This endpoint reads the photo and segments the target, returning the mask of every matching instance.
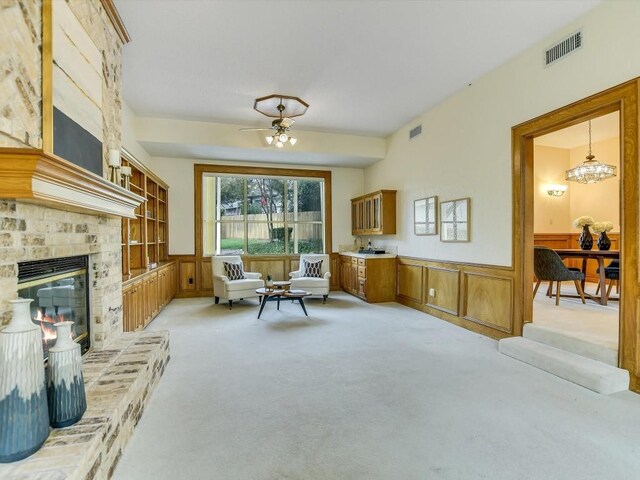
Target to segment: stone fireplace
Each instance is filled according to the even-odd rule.
[[[0,200],[0,318],[5,325],[12,315],[8,301],[26,293],[38,302],[33,308],[35,317],[39,310],[42,315],[71,314],[70,306],[82,297],[82,281],[86,282],[85,298],[88,302],[88,336],[92,346],[83,358],[83,372],[87,394],[87,410],[78,424],[62,429],[53,429],[42,449],[26,459],[10,464],[0,464],[0,478],[11,480],[26,478],[66,478],[71,479],[110,478],[123,450],[143,412],[150,395],[163,373],[169,358],[169,338],[167,332],[122,333],[121,217],[68,211],[18,200]],[[43,284],[35,279],[25,281],[23,274],[39,264],[51,270],[52,259],[57,259],[52,265],[64,266]],[[72,315],[82,316],[82,308]]]
[[[88,256],[88,275],[90,342],[97,350],[103,348],[122,332],[121,220],[117,217],[70,212],[15,200],[0,200],[0,318],[3,324],[9,323],[10,315],[9,300],[17,298],[19,289],[19,263],[82,256]]]

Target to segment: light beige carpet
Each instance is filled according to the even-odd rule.
[[[606,307],[590,299],[586,299],[586,304],[582,304],[581,299],[567,298],[561,298],[559,306],[555,306],[555,298],[549,299],[546,295],[546,285],[542,283],[534,301],[533,323],[579,339],[618,351],[619,323],[619,301],[609,301]],[[568,294],[576,294],[575,288],[571,282],[565,282],[561,292]],[[596,284],[587,284],[585,291],[595,294]]]
[[[309,319],[302,316],[299,306],[283,303],[279,313],[271,303],[258,321],[256,301],[237,305],[231,312],[223,305],[214,306],[211,298],[173,301],[149,327],[171,331],[171,360],[115,472],[114,479],[326,480],[535,479],[630,479],[640,470],[640,395],[626,392],[605,397],[498,353],[494,341],[397,304],[369,305],[347,294],[333,294],[325,306],[318,300],[309,300]]]

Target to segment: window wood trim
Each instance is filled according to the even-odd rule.
[[[204,174],[228,174],[303,178],[316,178],[324,180],[324,201],[325,253],[331,253],[332,247],[332,221],[331,198],[332,194],[331,185],[331,171],[284,168],[237,166],[209,164],[194,164],[195,238],[196,256],[203,259],[202,216],[202,182]]]

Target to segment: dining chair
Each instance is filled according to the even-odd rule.
[[[615,283],[616,287],[616,293],[620,294],[619,293],[619,289],[620,267],[618,259],[613,259],[604,269],[605,273],[605,277],[609,282],[606,295],[609,299],[612,288]],[[600,285],[598,282],[598,286],[596,292],[597,296],[600,290]],[[599,268],[595,271],[598,275],[600,273]]]
[[[541,246],[534,246],[534,271],[537,281],[533,294],[535,296],[542,281],[549,281],[549,292],[551,292],[553,281],[557,282],[555,305],[559,305],[561,282],[566,281],[573,281],[583,304],[585,303],[584,293],[580,282],[584,279],[584,274],[580,271],[569,269],[563,262],[559,255],[553,250],[547,247]]]

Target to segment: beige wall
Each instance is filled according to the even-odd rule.
[[[386,158],[365,170],[365,191],[387,188],[398,190],[398,233],[395,239],[400,254],[428,258],[510,266],[512,251],[511,130],[513,126],[616,85],[640,75],[640,29],[636,28],[640,20],[640,2],[630,1],[604,2],[585,15],[492,72],[478,79],[468,79],[472,84],[412,121],[388,138],[388,150]],[[412,224],[412,201],[426,194],[436,194],[442,200],[471,196],[471,243],[440,243],[437,237],[414,236]],[[543,49],[582,27],[585,39],[583,48],[545,69],[543,65]],[[421,122],[423,134],[410,142],[408,138],[408,131]]]
[[[170,185],[169,220],[170,230],[169,234],[170,254],[182,254],[186,255],[195,254],[194,191],[194,164],[211,164],[234,165],[287,168],[281,164],[274,165],[223,161],[167,158],[153,157],[149,163],[150,168]],[[325,168],[332,172],[332,235],[333,251],[337,251],[340,244],[353,244],[353,237],[351,236],[350,199],[363,193],[363,179],[364,173],[362,169],[346,168],[335,168]],[[307,167],[303,165],[288,165],[292,168],[305,168],[316,169],[319,167]]]
[[[138,142],[135,127],[136,116],[135,116],[127,104],[123,101],[122,108],[122,124],[121,128],[122,138],[122,147],[125,149],[139,161],[148,167],[150,166],[150,156],[147,152]]]
[[[585,185],[564,180],[565,170],[576,166],[584,161],[588,151],[588,144],[570,149],[541,146],[534,146],[534,233],[575,233],[576,229],[573,225],[573,219],[585,215],[592,216],[595,221],[611,221],[614,225],[613,232],[619,232],[619,176],[594,184]],[[619,174],[619,137],[593,143],[592,150],[598,160],[618,167]],[[568,189],[562,197],[553,197],[548,195],[546,185],[555,183],[567,185]]]
[[[568,184],[565,180],[565,172],[570,166],[570,149],[541,146],[535,146],[534,151],[534,233],[566,233],[574,230],[571,224],[570,201],[573,185],[570,185],[562,197],[549,196],[547,192],[549,184]]]

